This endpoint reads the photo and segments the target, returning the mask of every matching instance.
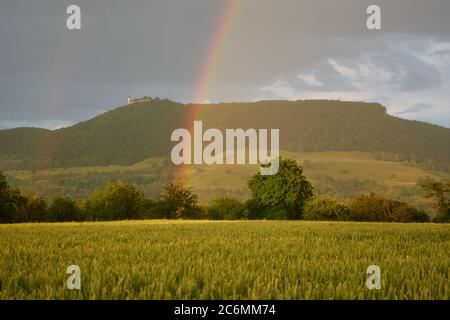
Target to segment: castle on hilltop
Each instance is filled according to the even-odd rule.
[[[152,97],[149,97],[145,96],[141,98],[134,99],[129,96],[128,97],[127,104],[130,105],[136,102],[148,102],[154,100]]]

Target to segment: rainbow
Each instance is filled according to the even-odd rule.
[[[200,120],[203,111],[205,107],[204,101],[207,99],[209,90],[225,46],[227,42],[233,22],[237,15],[241,0],[228,0],[215,31],[213,34],[211,44],[207,52],[205,62],[201,70],[200,76],[195,89],[193,99],[194,103],[189,105],[184,127],[193,132],[193,124],[195,120]],[[179,165],[174,171],[172,177],[172,181],[184,184],[187,180],[187,173],[188,169],[186,165]]]

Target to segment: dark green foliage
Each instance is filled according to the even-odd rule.
[[[352,201],[349,207],[350,211],[350,220],[355,221],[367,221],[390,222],[424,222],[429,220],[428,215],[424,212],[410,206],[402,202],[383,198],[371,193],[369,194],[362,195]]]
[[[310,101],[264,101],[252,103],[224,103],[207,105],[198,120],[202,120],[205,128],[280,128],[280,146],[282,150],[297,152],[308,151],[359,151],[376,152],[379,159],[416,162],[428,168],[448,171],[450,162],[450,129],[420,122],[405,120],[388,115],[385,108],[378,104],[366,103],[312,100]],[[186,126],[185,120],[192,106],[176,103],[168,100],[150,99],[148,101],[118,108],[73,126],[53,131],[31,128],[22,128],[0,131],[0,170],[102,165],[119,164],[132,164],[151,157],[167,157],[171,151],[170,135],[174,129]]]
[[[303,212],[303,207],[306,201],[313,195],[311,183],[305,177],[303,173],[303,168],[297,164],[294,160],[280,158],[279,169],[277,174],[264,176],[259,173],[255,175],[249,180],[248,185],[252,194],[252,198],[255,202],[256,206],[261,208],[272,218],[281,219],[279,218],[296,219],[300,219]]]
[[[82,219],[80,212],[80,210],[75,201],[67,197],[59,197],[54,199],[52,203],[48,209],[48,221],[76,221]]]
[[[284,207],[265,207],[263,211],[263,215],[264,219],[271,220],[287,220],[298,219],[298,216],[294,216],[290,210]]]
[[[437,222],[450,222],[450,181],[445,182],[433,182],[424,184],[423,186],[426,191],[428,191],[428,197],[433,197],[435,200],[434,207],[436,214],[434,221]]]
[[[138,219],[161,219],[166,217],[165,214],[163,206],[160,201],[156,201],[152,199],[148,198],[144,198],[141,203],[141,207],[139,211]]]
[[[142,206],[143,194],[135,188],[135,187],[124,182],[119,182],[117,183],[109,183],[104,188],[97,190],[95,194],[88,198],[85,202],[84,209],[87,220],[120,220],[138,218]]]
[[[305,204],[304,220],[325,220],[342,221],[349,220],[349,209],[345,206],[332,199],[313,197]]]
[[[88,121],[81,122],[73,126],[53,131],[33,128],[20,128],[0,131],[0,159],[4,159],[8,162],[0,161],[0,169],[2,162],[13,164],[16,169],[37,169],[41,168],[122,164],[132,164],[153,156],[167,156],[171,152],[170,135],[173,130],[182,126],[186,115],[189,110],[182,105],[167,100],[153,99],[143,103],[138,103],[120,108],[107,112]]]
[[[48,205],[46,199],[36,194],[33,194],[28,196],[20,196],[16,198],[16,215],[15,222],[41,222],[48,221],[47,210]]]
[[[11,217],[12,209],[13,207],[10,198],[10,189],[8,184],[7,184],[5,176],[0,171],[0,222],[10,221]]]
[[[165,214],[167,218],[171,219],[188,218],[199,218],[201,215],[201,210],[198,204],[198,196],[189,189],[185,188],[182,184],[177,184],[169,183],[165,188],[165,194],[160,202],[159,206],[161,211]]]
[[[15,211],[15,195],[14,191],[9,186],[4,175],[0,171],[0,222],[9,222],[13,219]]]
[[[207,212],[207,218],[215,220],[236,220],[245,218],[246,212],[246,207],[244,203],[234,198],[227,196],[223,196],[225,197],[218,198],[212,201],[212,204],[208,207]]]
[[[253,220],[286,220],[290,219],[289,214],[287,210],[281,207],[273,207],[263,206],[260,202],[255,199],[251,199],[246,202],[247,210],[247,218]]]
[[[388,199],[372,194],[362,195],[353,200],[348,208],[334,200],[312,197],[312,185],[304,178],[302,167],[298,166],[294,160],[281,159],[278,174],[271,176],[254,175],[250,180],[249,184],[253,197],[245,203],[231,197],[222,197],[214,200],[209,208],[199,207],[197,194],[179,184],[170,184],[165,187],[165,195],[159,200],[145,198],[137,188],[124,182],[110,183],[98,190],[85,201],[82,211],[72,199],[65,197],[56,198],[48,209],[46,199],[36,194],[25,196],[17,189],[10,189],[4,176],[0,173],[0,222],[32,222],[55,221],[145,219],[161,218],[176,219],[182,218],[239,219],[265,219],[282,220],[291,219],[330,220],[396,222],[426,222],[430,220],[426,213],[399,201]],[[424,186],[436,200],[436,222],[449,222],[449,183],[433,183]]]
[[[263,219],[265,218],[265,214],[264,212],[265,208],[260,205],[259,202],[254,199],[250,199],[245,202],[247,209],[247,218],[253,220]]]

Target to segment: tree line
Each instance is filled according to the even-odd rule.
[[[264,176],[259,173],[250,178],[248,185],[252,195],[249,200],[243,201],[227,196],[217,198],[208,206],[199,205],[197,194],[180,184],[169,183],[164,189],[163,195],[157,199],[145,197],[143,192],[132,185],[124,182],[109,183],[84,200],[78,202],[68,197],[57,197],[50,202],[36,194],[26,195],[18,189],[9,186],[4,175],[0,171],[0,223],[76,221],[102,221],[136,219],[201,219],[224,220],[259,219],[288,220],[361,221],[388,222],[450,222],[450,182],[431,182],[423,186],[428,192],[428,196],[434,198],[434,209],[435,214],[433,219],[424,211],[413,207],[404,202],[389,199],[371,193],[363,194],[344,204],[333,199],[314,196],[312,185],[303,174],[303,167],[298,165],[294,160],[281,159],[278,175]]]

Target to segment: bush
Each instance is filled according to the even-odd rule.
[[[264,214],[265,208],[261,206],[261,205],[257,200],[253,199],[248,199],[245,204],[246,208],[246,214],[247,218],[251,220],[260,219],[264,219]]]
[[[410,206],[403,202],[382,198],[370,193],[365,195],[362,195],[352,201],[350,205],[350,219],[356,221],[373,221],[396,222],[421,222],[429,220],[428,215],[424,212]]]
[[[81,220],[80,210],[77,205],[75,201],[67,197],[59,197],[54,199],[52,203],[48,209],[48,217],[49,221],[74,221]]]
[[[185,188],[180,184],[171,184],[166,185],[165,189],[166,193],[163,197],[160,203],[158,204],[159,210],[164,213],[165,216],[170,219],[189,218],[200,218],[202,214],[202,211],[198,205],[198,196],[189,189]]]
[[[6,180],[6,177],[0,171],[0,222],[4,223],[7,222],[12,222],[14,217],[15,209],[15,204],[13,198],[13,193]]]
[[[292,218],[293,217],[288,210],[288,209],[281,207],[271,207],[264,210],[263,211],[263,215],[264,219],[271,220],[287,220]]]
[[[215,220],[236,220],[245,218],[246,208],[245,204],[238,200],[231,197],[226,196],[213,200],[211,206],[207,210],[207,218]]]
[[[327,199],[314,197],[307,202],[305,206],[304,219],[307,220],[326,220],[341,221],[349,219],[349,209],[344,205],[340,204],[336,201],[331,199]]]
[[[158,207],[159,202],[152,199],[146,198],[144,198],[141,203],[141,209],[140,207],[138,218],[141,219],[153,219],[162,218],[164,217]]]
[[[434,217],[433,222],[440,223],[449,223],[450,221],[450,209],[447,214],[439,214]]]
[[[423,211],[405,204],[407,203],[398,202],[399,204],[395,209],[393,213],[393,216],[392,221],[395,222],[405,222],[403,223],[412,222],[429,222],[430,218],[428,214]]]
[[[254,199],[250,199],[245,203],[246,209],[246,213],[245,215],[247,219],[254,220],[286,220],[290,219],[290,216],[288,210],[282,207],[276,207],[262,206],[260,202]]]
[[[132,219],[137,217],[142,207],[143,194],[135,188],[135,187],[124,182],[113,183],[107,184],[104,188],[97,190],[95,194],[87,199],[84,205],[84,209],[86,216],[89,220],[113,220]]]
[[[432,182],[424,184],[423,186],[428,192],[428,197],[434,198],[434,202],[433,206],[436,215],[433,221],[440,223],[450,222],[450,180],[445,182]]]
[[[15,222],[41,222],[48,221],[47,208],[47,201],[39,195],[34,194],[27,196],[21,196],[17,197],[16,202],[16,215]]]

